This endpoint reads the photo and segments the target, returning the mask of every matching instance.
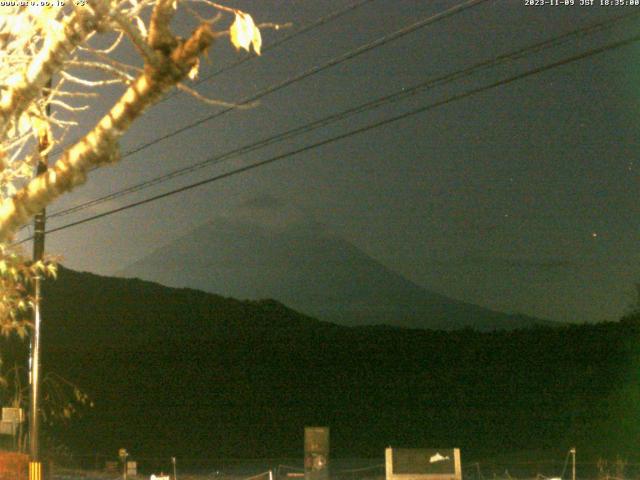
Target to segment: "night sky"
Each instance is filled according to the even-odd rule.
[[[562,321],[617,320],[634,299],[634,282],[640,281],[638,174],[640,43],[634,43],[522,79],[208,185],[52,234],[47,239],[47,251],[62,255],[65,266],[109,275],[217,216],[259,198],[277,199],[270,208],[301,214],[356,245],[383,264],[420,285],[448,296],[506,312],[517,312]],[[257,105],[222,115],[125,158],[121,164],[94,172],[85,186],[51,206],[50,213],[99,197],[374,99],[588,25],[625,14],[640,13],[638,7],[526,6],[524,0],[498,0],[486,2],[385,44],[262,98]],[[196,86],[200,94],[235,103],[282,81],[462,2],[448,1],[372,0],[340,17]],[[640,15],[602,31],[573,38],[564,44],[480,72],[282,142],[68,216],[50,219],[48,226],[53,228],[307,145],[638,34]],[[264,0],[225,2],[252,14],[257,22],[293,22],[291,29],[262,31],[266,46],[349,4],[354,0]],[[123,153],[222,109],[206,105],[181,93],[154,107],[122,140]],[[235,52],[226,39],[219,40],[202,66],[201,78],[248,55]],[[93,124],[116,96],[113,88],[80,119],[84,128]],[[176,30],[186,27],[186,17],[176,20]]]

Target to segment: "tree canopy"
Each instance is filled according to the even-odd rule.
[[[35,275],[52,274],[56,271],[47,261],[29,264],[13,242],[19,229],[58,197],[84,183],[90,170],[119,160],[119,139],[141,115],[174,86],[202,98],[182,82],[196,77],[201,59],[217,37],[228,36],[235,47],[260,53],[261,41],[260,31],[249,14],[206,0],[195,0],[189,4],[175,0],[75,0],[71,2],[61,0],[48,2],[15,2],[17,6],[5,6],[0,21],[0,329],[4,332],[15,331],[24,332],[27,324],[23,314],[29,310],[28,284]],[[86,127],[79,139],[64,145],[63,141],[71,128],[80,128],[74,120],[78,112],[92,107],[99,97],[99,88],[115,84],[122,85],[122,93],[96,124]],[[188,13],[192,21],[188,33],[181,37],[171,30],[171,20],[181,8]],[[60,156],[46,171],[34,176],[35,167],[55,148],[65,145]],[[116,52],[132,46],[140,60],[134,64],[122,62]],[[217,14],[209,19],[203,17],[202,6]],[[51,114],[48,106],[55,106],[56,114]]]

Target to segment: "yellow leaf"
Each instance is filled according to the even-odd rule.
[[[27,7],[30,14],[35,21],[37,26],[44,31],[51,30],[56,17],[57,17],[59,9],[49,6],[48,7],[37,5],[39,6],[34,5]]]
[[[230,28],[230,33],[231,43],[238,49],[242,48],[249,52],[252,45],[256,54],[260,55],[261,43],[261,35],[252,18],[250,15],[240,11],[236,11],[234,22]]]
[[[21,135],[26,134],[31,128],[31,122],[30,115],[26,112],[20,116],[20,117],[18,121],[18,134]]]
[[[8,183],[5,188],[7,197],[11,197],[15,195],[17,191],[15,186],[11,183]]]
[[[257,26],[255,27],[254,28],[254,35],[252,40],[252,44],[254,51],[257,55],[261,55],[261,50],[262,40],[260,31]]]
[[[26,162],[21,164],[18,168],[17,172],[16,172],[18,176],[25,177],[29,177],[33,175],[33,166]]]
[[[200,62],[199,58],[196,58],[194,65],[191,69],[188,74],[188,76],[191,80],[195,80],[197,78],[199,71]]]
[[[49,123],[46,118],[39,112],[35,109],[30,110],[30,120],[32,128],[36,133],[39,138],[51,137],[50,131],[50,127]]]
[[[57,278],[57,268],[55,264],[48,264],[47,266],[47,270],[48,274],[54,278],[54,279]]]

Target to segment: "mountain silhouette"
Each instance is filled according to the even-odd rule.
[[[636,379],[638,364],[638,326],[634,322],[479,332],[467,329],[450,332],[381,326],[345,327],[311,318],[272,300],[242,301],[189,289],[176,289],[141,280],[104,277],[60,268],[59,279],[44,284],[42,333],[43,371],[55,372],[88,392],[96,406],[64,428],[52,430],[56,437],[94,464],[97,452],[111,458],[123,446],[148,468],[150,459],[186,458],[302,456],[302,428],[307,425],[329,425],[332,433],[332,452],[339,456],[380,456],[387,445],[412,447],[461,446],[466,459],[530,449],[557,449],[577,445],[583,457],[632,453],[638,433],[637,417],[640,393]]]
[[[466,327],[484,330],[522,328],[537,324],[553,324],[548,321],[520,315],[510,315],[452,299],[421,287],[389,269],[346,240],[328,232],[293,208],[281,205],[275,198],[267,197],[255,200],[188,233],[172,243],[161,247],[142,259],[117,272],[116,276],[144,279],[175,287],[188,287],[235,298],[254,299],[272,298],[290,307],[320,319],[346,325],[386,324],[395,326],[451,330]]]
[[[190,289],[176,289],[141,280],[114,278],[76,272],[61,267],[58,280],[45,282],[43,290],[42,361],[44,373],[52,371],[79,386],[92,397],[96,406],[64,428],[51,430],[54,436],[93,463],[97,453],[112,456],[123,446],[149,470],[151,459],[235,457],[249,458],[287,456],[301,458],[303,426],[330,425],[332,453],[338,456],[380,456],[387,445],[411,447],[460,446],[466,460],[528,449],[554,449],[561,457],[570,445],[577,445],[583,457],[634,453],[640,393],[637,382],[639,328],[635,322],[482,332],[466,329],[450,332],[381,326],[345,327],[311,318],[273,300],[242,301]]]

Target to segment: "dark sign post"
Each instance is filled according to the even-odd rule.
[[[123,480],[127,480],[128,467],[127,460],[129,454],[125,448],[120,448],[119,451],[119,457],[123,465]]]

